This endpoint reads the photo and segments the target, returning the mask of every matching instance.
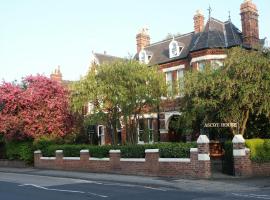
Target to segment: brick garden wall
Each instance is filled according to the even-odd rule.
[[[112,173],[136,175],[154,176],[173,177],[184,177],[207,178],[211,178],[211,172],[209,152],[209,140],[205,135],[201,135],[198,140],[198,148],[194,148],[190,149],[190,158],[160,158],[158,149],[149,149],[145,150],[145,158],[129,159],[125,158],[121,158],[121,154],[120,150],[110,150],[109,158],[100,159],[91,157],[88,150],[80,150],[80,157],[63,157],[63,150],[57,150],[54,157],[43,157],[41,151],[35,151],[34,160],[34,164],[36,168],[53,169],[63,170],[80,171],[107,173]]]
[[[266,163],[257,163],[250,160],[250,151],[249,149],[245,147],[245,141],[242,135],[236,135],[233,140],[233,150],[234,162],[234,166],[235,176],[249,177],[254,176],[270,176],[270,162]]]

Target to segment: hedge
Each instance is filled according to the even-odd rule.
[[[145,149],[160,149],[160,156],[164,158],[185,158],[189,157],[190,149],[196,147],[196,142],[188,143],[160,143],[156,144],[134,145],[112,146],[99,146],[75,144],[56,144],[50,141],[43,140],[38,142],[33,143],[32,141],[17,141],[7,142],[5,145],[5,157],[10,160],[20,160],[24,161],[29,164],[33,164],[33,154],[34,150],[41,149],[43,156],[55,156],[55,151],[60,149],[64,151],[64,156],[69,157],[80,157],[80,150],[84,149],[88,149],[92,157],[102,158],[105,157],[109,157],[109,151],[112,149],[121,149],[121,156],[124,158],[145,158]]]
[[[246,140],[246,146],[250,149],[251,153],[251,160],[257,162],[270,162],[270,139],[248,139],[250,140]]]
[[[12,160],[20,160],[24,161],[28,164],[32,164],[33,162],[33,153],[34,149],[33,142],[31,141],[13,141],[11,142],[7,142],[5,145],[5,151],[7,159]]]
[[[80,150],[84,149],[88,149],[91,156],[94,157],[101,158],[105,157],[109,157],[109,151],[112,149],[121,149],[121,157],[126,158],[145,158],[145,149],[160,149],[160,156],[164,158],[186,158],[190,156],[190,148],[196,147],[196,142],[193,143],[161,143],[157,144],[135,145],[113,146],[107,146],[109,145],[103,146],[81,145],[75,145],[77,144],[72,145],[68,144],[60,145],[51,145],[41,149],[44,156],[54,156],[56,150],[63,150],[64,156],[69,157],[80,157]]]

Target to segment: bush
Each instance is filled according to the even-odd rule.
[[[246,146],[250,149],[251,153],[251,160],[257,162],[270,162],[270,139],[249,139],[251,140],[246,140]]]
[[[24,161],[28,164],[32,164],[33,162],[33,150],[34,152],[33,142],[31,141],[10,141],[12,142],[7,142],[5,145],[6,155],[7,159],[12,160],[20,160]]]
[[[44,156],[54,156],[56,150],[63,150],[64,156],[69,157],[78,157],[80,154],[80,150],[84,149],[88,149],[91,156],[94,157],[101,158],[105,157],[109,157],[109,151],[112,149],[121,149],[121,157],[126,158],[145,158],[145,149],[160,149],[160,157],[167,158],[186,158],[190,156],[190,148],[196,147],[196,143],[161,143],[159,144],[134,145],[114,146],[103,146],[81,145],[75,145],[77,144],[71,145],[67,144],[63,145],[52,145],[45,147],[44,145],[41,150]]]

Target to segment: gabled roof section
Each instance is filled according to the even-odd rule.
[[[93,54],[97,60],[99,65],[104,63],[108,63],[113,62],[117,60],[122,60],[124,59],[116,56],[113,56],[105,54],[97,53],[93,53]]]

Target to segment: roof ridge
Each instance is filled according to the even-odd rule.
[[[224,22],[215,18],[211,17],[212,18],[208,19],[209,22],[210,19],[222,24],[224,24]]]
[[[102,53],[98,53],[94,52],[95,55],[99,55],[104,56],[117,58],[121,58],[122,57],[110,55]]]
[[[167,42],[172,40],[172,38],[170,38],[168,39],[162,40],[158,42],[153,43],[145,47],[146,48],[154,46],[162,43]],[[184,37],[190,35],[194,33],[194,31],[184,34],[174,37],[174,39],[178,39],[182,37]]]

